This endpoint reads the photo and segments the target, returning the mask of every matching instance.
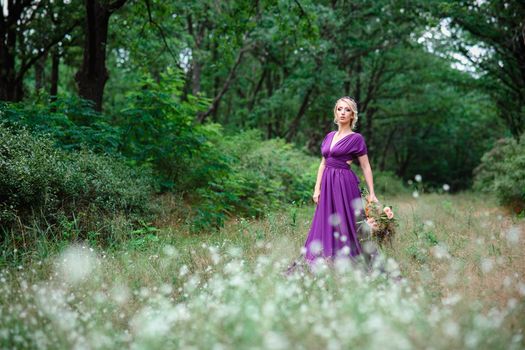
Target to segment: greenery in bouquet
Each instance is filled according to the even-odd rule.
[[[373,240],[381,246],[385,243],[392,244],[392,240],[395,234],[397,223],[392,206],[384,205],[382,203],[369,200],[368,191],[365,189],[362,194],[362,199],[365,203],[364,208],[364,219],[358,222],[361,226],[361,231],[363,234],[360,238],[361,241]]]

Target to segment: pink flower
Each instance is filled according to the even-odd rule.
[[[387,216],[388,219],[392,219],[394,216],[394,214],[390,207],[384,207],[383,212],[384,210],[384,212]]]

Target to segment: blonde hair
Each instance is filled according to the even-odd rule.
[[[353,115],[351,125],[350,124],[351,129],[354,129],[358,120],[358,115],[357,104],[354,99],[348,96],[346,96],[339,98],[336,102],[334,108],[334,123],[338,124],[337,119],[337,105],[339,101],[343,101],[347,103],[352,111]]]

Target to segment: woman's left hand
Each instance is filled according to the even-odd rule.
[[[368,197],[368,201],[371,202],[377,202],[375,203],[379,202],[375,195],[376,194],[370,194]]]

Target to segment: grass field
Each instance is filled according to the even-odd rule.
[[[39,251],[56,253],[35,255],[24,263],[4,266],[0,274],[0,343],[3,348],[110,348],[259,349],[334,349],[347,348],[372,349],[520,349],[525,347],[523,332],[525,321],[525,221],[499,207],[492,198],[470,193],[453,195],[424,194],[416,198],[409,196],[389,198],[383,202],[392,205],[400,224],[392,247],[385,248],[382,255],[389,275],[400,275],[404,278],[397,282],[376,270],[366,273],[342,262],[331,268],[320,269],[315,273],[299,273],[286,277],[282,273],[290,262],[299,254],[311,221],[314,206],[291,207],[258,220],[236,219],[229,221],[219,234],[189,235],[179,219],[167,213],[155,224],[163,227],[155,233],[122,245],[116,250],[105,251],[81,244],[61,248],[55,244]],[[163,203],[176,211],[177,202],[164,198]]]

